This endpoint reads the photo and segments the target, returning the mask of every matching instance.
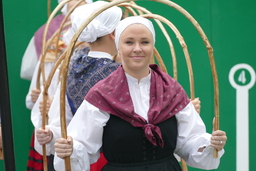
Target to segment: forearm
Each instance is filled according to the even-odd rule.
[[[196,136],[188,140],[181,149],[176,149],[176,153],[184,159],[189,166],[197,168],[209,170],[210,169],[216,169],[219,165],[221,156],[224,154],[224,150],[219,151],[218,154],[218,158],[214,158],[214,153],[213,155],[214,148],[210,146],[210,139],[211,135],[206,133],[199,136]]]
[[[89,171],[90,169],[90,164],[96,162],[98,159],[100,155],[99,156],[99,151],[95,154],[94,155],[88,154],[87,149],[82,144],[77,141],[73,141],[73,152],[70,158],[71,167],[72,171]],[[56,170],[65,170],[64,167],[65,166],[64,161],[61,157],[60,159],[55,153],[54,160],[54,166]]]
[[[89,169],[89,165],[97,161],[99,157],[99,151],[102,145],[102,141],[103,129],[107,122],[110,116],[106,112],[103,113],[96,108],[85,101],[83,101],[67,128],[68,136],[71,136],[73,140],[73,145],[71,159],[73,167],[80,167],[84,170]],[[61,164],[57,164],[56,169],[59,168],[61,171]],[[56,163],[60,163],[60,158],[56,159]],[[77,127],[79,124],[79,128]]]
[[[34,141],[34,148],[39,154],[43,155],[43,146],[39,144],[37,137],[35,136]],[[54,152],[52,152],[52,149],[51,144],[47,144],[49,143],[45,144],[46,150],[46,155],[49,156],[50,154],[54,154]],[[36,135],[36,131],[35,130],[35,135]]]
[[[191,103],[181,111],[175,115],[178,125],[178,135],[176,148],[175,153],[185,160],[189,166],[204,169],[214,169],[218,167],[220,160],[219,158],[224,154],[224,150],[220,150],[218,159],[213,158],[213,151],[211,146],[211,134],[207,133],[205,126],[202,120],[193,107]]]

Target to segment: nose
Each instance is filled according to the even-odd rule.
[[[135,52],[141,52],[142,50],[139,43],[136,43],[133,50]]]

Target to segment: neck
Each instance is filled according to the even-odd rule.
[[[85,47],[90,47],[90,44],[86,42],[84,42],[78,46],[78,49],[81,49]]]
[[[139,70],[131,70],[123,66],[124,71],[129,75],[132,77],[137,79],[139,83],[141,79],[146,77],[148,76],[150,72],[150,68],[148,67],[142,70],[141,69]]]
[[[90,50],[93,51],[99,51],[108,53],[112,55],[113,57],[116,53],[116,52],[115,48],[112,47],[115,47],[112,40],[108,38],[110,37],[107,35],[102,37],[98,40],[97,40],[94,42],[90,44]]]

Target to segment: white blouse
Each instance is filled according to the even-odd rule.
[[[49,93],[50,97],[54,97],[50,108],[48,114],[49,118],[48,123],[49,124],[45,126],[48,128],[52,131],[53,135],[52,141],[47,144],[46,145],[46,154],[48,155],[53,154],[55,153],[54,144],[56,140],[57,139],[61,137],[60,118],[60,83],[58,86],[58,80],[59,70],[57,70],[54,76],[50,86],[49,89]],[[31,113],[31,120],[35,128],[35,130],[42,127],[42,117],[39,108],[39,102],[43,100],[42,93],[41,93]],[[104,52],[94,51],[89,51],[88,56],[96,58],[107,58],[112,59],[112,56],[109,54]],[[66,124],[67,126],[73,117],[73,115],[66,96],[65,103]],[[42,146],[38,143],[36,136],[34,142],[34,147],[37,152],[41,154],[43,154],[42,150]]]
[[[26,96],[26,106],[27,108],[32,110],[33,106],[34,108],[35,103],[31,101],[31,97],[30,95],[32,90],[36,88],[36,84],[37,80],[38,70],[40,66],[41,62],[39,61],[38,61],[34,71],[32,79],[30,85],[28,92]],[[47,79],[54,65],[54,63],[48,63],[48,62],[44,64],[45,74],[46,79]],[[43,89],[43,79],[41,75],[40,80],[40,86],[42,92]],[[53,90],[54,91],[49,93],[55,93],[56,87],[55,85],[55,90]],[[53,91],[51,90],[53,89],[49,89],[49,91]]]
[[[22,58],[22,60],[20,72],[20,76],[22,79],[31,80],[33,76],[34,71],[38,61],[38,58],[36,50],[35,43],[34,41],[35,37],[33,36],[30,41],[28,45]]]
[[[68,126],[68,135],[73,138],[73,152],[70,158],[71,162],[72,171],[89,171],[90,165],[98,160],[99,156],[99,151],[102,145],[102,139],[104,127],[110,118],[110,114],[100,110],[85,100],[78,109],[75,115]],[[218,151],[218,158],[213,158],[213,153],[214,149],[210,146],[210,140],[211,134],[206,133],[206,129],[204,124],[198,113],[196,112],[191,102],[184,109],[175,115],[178,126],[178,132],[177,143],[175,153],[186,161],[189,166],[204,169],[214,169],[218,167],[220,161],[220,157],[224,154],[224,150]],[[126,74],[135,112],[139,114],[147,120],[147,112],[149,108],[150,75],[144,78],[138,83],[137,80]],[[64,160],[60,158],[55,153],[54,162],[54,166],[57,171],[65,170]],[[198,152],[199,147],[206,147],[202,152]]]
[[[48,125],[44,126],[51,130],[53,134],[53,138],[52,138],[51,142],[47,143],[46,146],[46,154],[48,155],[53,154],[55,153],[54,144],[56,140],[57,139],[61,137],[60,118],[60,84],[59,84],[56,91],[54,95],[50,96],[53,97],[52,103],[48,113]],[[31,120],[35,128],[35,131],[40,128],[42,127],[42,116],[39,109],[39,103],[43,98],[42,93],[41,93],[31,112]],[[66,123],[68,126],[68,124],[71,120],[73,117],[70,107],[66,98],[65,102],[66,102],[65,106],[66,118]],[[40,145],[35,135],[34,143],[34,147],[37,152],[42,155],[43,155],[42,149],[42,145]]]

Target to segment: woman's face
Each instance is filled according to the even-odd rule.
[[[147,27],[141,24],[132,24],[126,28],[120,36],[118,53],[121,57],[122,63],[124,68],[126,72],[129,71],[133,71],[131,72],[142,70],[148,70],[149,65],[150,61],[153,56],[153,51],[154,45],[153,38],[152,34]]]

